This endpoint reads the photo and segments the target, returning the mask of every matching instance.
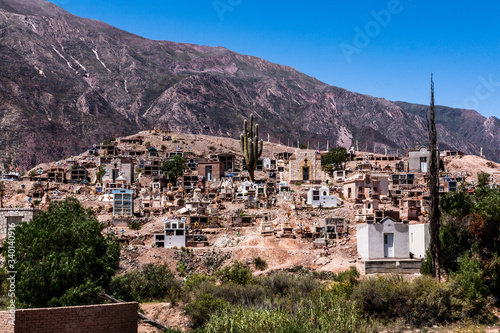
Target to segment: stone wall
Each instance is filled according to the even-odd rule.
[[[28,222],[41,211],[37,209],[27,208],[0,208],[0,242],[2,242],[6,239],[7,235],[7,217],[20,217],[22,221]]]
[[[289,181],[290,183],[307,181],[312,182],[316,182],[321,181],[325,179],[325,173],[321,169],[321,155],[316,153],[314,150],[302,150],[298,149],[292,156],[289,161]],[[304,168],[307,168],[308,172],[308,175],[305,175]]]
[[[0,312],[0,332],[19,333],[52,333],[56,332],[79,333],[137,333],[138,329],[137,323],[138,319],[138,303],[125,303],[70,307],[27,309],[16,310],[16,317],[14,329],[4,318],[7,318],[8,312]]]

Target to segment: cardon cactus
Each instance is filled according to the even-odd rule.
[[[253,119],[253,115],[250,115],[250,129],[248,129],[248,125],[247,120],[244,120],[243,132],[240,137],[241,141],[241,148],[243,156],[245,159],[246,165],[251,181],[254,181],[254,171],[257,165],[257,161],[262,154],[263,146],[263,140],[258,141],[258,134],[259,126],[257,123],[255,126],[255,133],[254,130]]]

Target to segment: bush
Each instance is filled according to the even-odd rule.
[[[137,270],[113,278],[110,288],[116,298],[128,301],[135,301],[140,302],[167,299],[172,302],[179,300],[182,295],[182,282],[176,279],[166,264],[162,265],[147,264],[141,271]]]
[[[217,148],[214,146],[208,146],[208,149],[211,151],[215,151]]]
[[[200,287],[202,284],[207,283],[215,284],[215,277],[211,277],[201,274],[197,274],[195,273],[187,278],[185,281],[184,286],[186,290],[193,290]]]
[[[217,272],[217,276],[224,282],[231,282],[237,284],[247,284],[252,283],[252,276],[250,272],[250,268],[244,265],[238,261],[233,261],[232,265],[228,266]]]
[[[265,270],[268,266],[266,261],[259,256],[253,259],[253,263],[256,269],[261,270]]]
[[[210,294],[204,294],[192,303],[188,304],[184,309],[186,313],[191,319],[191,324],[193,328],[198,328],[202,326],[206,322],[217,312],[222,310],[226,306],[227,302],[221,299],[216,299]]]
[[[211,316],[204,328],[204,332],[277,332],[281,333],[296,332],[379,332],[378,328],[371,321],[364,318],[354,302],[348,301],[328,291],[320,291],[310,295],[300,301],[290,303],[286,306],[273,309],[227,305],[216,314]]]
[[[339,293],[339,294],[347,297],[351,297],[354,289],[357,285],[359,283],[357,279],[359,278],[360,274],[354,266],[351,266],[349,270],[344,271],[337,274],[333,274],[332,279],[335,283],[333,284],[332,289]]]
[[[140,230],[142,226],[141,225],[138,221],[132,221],[129,226],[130,229],[133,230]]]
[[[223,299],[232,304],[235,305],[239,304],[248,306],[251,305],[255,305],[257,306],[265,304],[267,296],[269,292],[266,288],[260,285],[252,284],[247,284],[243,285],[239,284],[228,283],[215,287],[211,294],[217,298]]]
[[[381,319],[387,319],[399,317],[406,317],[407,308],[405,306],[409,293],[408,283],[404,283],[402,276],[392,275],[385,277],[367,278],[360,282],[358,286],[353,291],[353,300],[355,300],[362,311],[368,315],[377,317]]]
[[[493,318],[487,309],[484,299],[468,299],[465,291],[456,281],[440,282],[429,277],[420,277],[410,282],[399,276],[394,276],[368,278],[360,282],[353,292],[353,299],[366,315],[381,319],[387,322],[402,319],[408,324],[420,326],[452,323],[469,319],[475,321],[488,324]]]
[[[471,257],[465,252],[460,258],[458,272],[451,274],[452,279],[456,281],[463,289],[466,297],[471,300],[474,300],[484,298],[488,295],[488,289],[485,284],[484,274],[481,268],[481,264],[476,257]]]
[[[260,284],[268,288],[273,294],[277,294],[283,296],[294,296],[307,295],[316,290],[320,289],[321,286],[319,281],[311,277],[307,276],[296,276],[283,272],[281,272],[268,277],[263,277],[259,279],[256,283]]]

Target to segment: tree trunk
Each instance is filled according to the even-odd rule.
[[[435,121],[434,94],[434,85],[432,75],[431,76],[431,94],[430,117],[430,125],[428,118],[430,158],[429,167],[429,183],[428,185],[429,189],[430,201],[429,216],[431,239],[432,264],[434,276],[439,279],[440,277],[440,247],[439,234],[440,222],[439,199],[439,165],[437,151],[437,139]]]
[[[247,170],[249,174],[250,180],[252,183],[254,180],[254,169],[250,168],[247,167]]]

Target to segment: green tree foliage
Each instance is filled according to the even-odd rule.
[[[238,261],[234,261],[230,266],[227,266],[218,272],[218,275],[222,281],[227,282],[231,282],[237,284],[248,284],[252,282],[252,275],[250,271],[250,268],[244,265]]]
[[[119,263],[119,244],[113,236],[104,236],[101,232],[104,227],[95,217],[91,209],[85,210],[75,198],[68,198],[63,201],[53,202],[47,212],[43,212],[37,216],[29,223],[23,222],[15,228],[16,237],[17,303],[18,307],[39,307],[68,306],[94,303],[98,300],[97,295],[107,286]],[[7,247],[4,247],[4,255],[7,255]]]
[[[442,212],[441,225],[439,236],[442,261],[442,269],[459,281],[469,281],[465,283],[479,294],[484,295],[486,290],[493,295],[500,295],[500,263],[499,259],[500,253],[500,189],[489,189],[483,181],[482,186],[477,187],[473,196],[461,191],[448,193],[440,200],[440,208]],[[473,277],[480,275],[485,284],[485,290],[482,285],[472,282]],[[427,267],[426,263],[422,267]]]
[[[478,176],[478,186],[485,186],[489,184],[490,174],[489,174],[485,172],[481,172],[477,174]]]
[[[186,161],[183,157],[179,155],[175,155],[162,163],[161,169],[164,173],[170,183],[176,186],[177,179],[183,175],[186,168]]]
[[[342,169],[344,164],[347,160],[348,153],[346,149],[342,147],[336,147],[338,148],[333,148],[327,153],[321,157],[321,163],[323,170],[328,171],[333,171],[337,169]]]

